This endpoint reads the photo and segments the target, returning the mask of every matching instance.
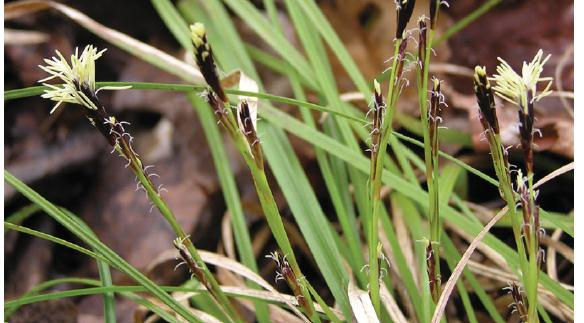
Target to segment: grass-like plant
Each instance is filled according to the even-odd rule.
[[[134,150],[132,144],[133,138],[125,128],[130,125],[126,122],[117,120],[114,116],[110,115],[106,109],[100,102],[97,95],[99,90],[119,90],[128,89],[128,86],[118,87],[103,87],[96,90],[95,77],[95,63],[105,50],[99,51],[89,44],[79,55],[77,50],[71,57],[70,63],[57,50],[57,57],[50,59],[45,59],[46,66],[39,66],[51,76],[39,81],[44,82],[54,79],[58,79],[64,83],[58,84],[42,83],[48,88],[41,97],[57,102],[50,113],[54,112],[63,102],[79,105],[84,108],[85,115],[90,122],[103,136],[113,148],[112,153],[116,153],[127,162],[126,168],[130,168],[137,180],[137,190],[144,190],[152,203],[160,212],[177,236],[175,244],[184,262],[188,264],[193,275],[206,287],[223,309],[226,315],[235,321],[239,321],[238,315],[221,289],[215,278],[209,270],[196,249],[161,195],[164,189],[160,184],[157,188],[152,181],[152,173],[147,172],[149,167],[143,164],[139,156]]]
[[[504,60],[491,79],[483,67],[475,68],[473,79],[481,120],[490,149],[496,179],[439,149],[442,143],[469,144],[468,135],[440,127],[444,99],[442,81],[429,74],[435,44],[452,36],[501,0],[489,1],[443,33],[436,27],[440,8],[448,5],[445,1],[431,0],[426,11],[429,18],[418,18],[418,40],[406,29],[417,3],[413,0],[396,0],[396,34],[393,40],[389,71],[368,82],[314,0],[284,0],[281,7],[273,0],[264,0],[265,14],[248,0],[151,0],[163,23],[193,60],[183,61],[100,24],[72,8],[56,3],[33,0],[6,5],[6,13],[23,13],[44,8],[55,9],[118,47],[182,79],[184,84],[95,81],[95,61],[104,53],[90,46],[66,59],[60,53],[41,68],[51,74],[43,86],[5,91],[5,101],[36,95],[58,102],[48,114],[63,104],[78,105],[136,177],[138,190],[143,190],[176,234],[175,251],[195,279],[182,286],[158,286],[102,243],[78,217],[46,200],[7,171],[4,179],[34,204],[6,219],[5,230],[13,230],[71,248],[98,261],[100,280],[75,277],[47,281],[19,298],[5,303],[6,321],[21,305],[73,296],[100,294],[104,296],[104,320],[115,323],[115,294],[147,307],[155,317],[171,322],[208,320],[243,321],[250,310],[260,322],[269,322],[287,309],[304,321],[349,321],[439,322],[449,298],[461,300],[455,309],[472,323],[487,315],[492,321],[503,322],[508,313],[500,312],[491,293],[480,283],[477,276],[486,274],[467,264],[474,247],[484,244],[484,256],[494,261],[493,270],[506,275],[513,307],[523,322],[538,322],[573,316],[574,293],[542,270],[544,226],[574,236],[571,218],[542,210],[538,205],[533,159],[534,103],[550,93],[550,83],[540,92],[537,83],[551,81],[540,76],[546,60],[541,52],[517,74]],[[112,116],[97,98],[100,90],[140,90],[173,91],[188,98],[197,113],[209,144],[232,224],[238,260],[197,249],[175,219],[153,177],[134,150],[128,124]],[[278,292],[258,274],[259,257],[253,255],[251,238],[221,133],[225,131],[249,170],[265,219],[279,250],[266,255],[276,263],[276,281],[285,280],[293,295]],[[508,210],[499,225],[512,231],[516,246],[512,248],[487,230],[495,223],[483,224],[455,188],[457,181],[468,174],[498,188]],[[512,173],[496,113],[495,94],[518,106],[520,143],[524,155],[526,176]],[[327,216],[287,135],[298,137],[313,149],[335,216]],[[294,249],[272,192],[280,188],[304,242],[323,283],[315,284],[319,277],[304,277],[305,265],[299,262],[299,250]],[[40,208],[83,242],[83,246],[19,225]],[[328,54],[334,55],[359,93],[357,100],[372,98],[368,114],[339,92]],[[414,64],[421,120],[408,117],[399,111],[401,90],[408,84],[406,70]],[[256,67],[261,65],[288,80],[295,99],[266,93]],[[231,271],[249,281],[246,287],[225,286],[221,276],[210,273],[207,263]],[[273,51],[260,50],[240,37],[233,20],[240,19]],[[299,40],[300,50],[285,36],[278,14],[287,13]],[[138,286],[117,286],[111,281],[110,268],[126,273]],[[43,293],[63,281],[87,286],[80,289]],[[183,303],[168,293],[177,291],[204,295]],[[299,107],[301,118],[273,106],[278,103]],[[394,119],[422,140],[393,131]],[[461,258],[460,237],[472,244]],[[453,281],[443,288],[442,280],[452,272]],[[239,307],[239,301],[253,301],[253,306]],[[269,168],[277,185],[267,181]],[[416,174],[425,174],[425,187]],[[414,42],[418,50],[408,52]],[[457,295],[450,293],[456,284]]]

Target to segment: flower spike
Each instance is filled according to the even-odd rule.
[[[404,31],[412,15],[415,3],[415,0],[395,0],[397,15],[397,20],[396,39],[402,39]]]
[[[498,96],[526,110],[529,102],[538,101],[542,98],[551,94],[552,77],[540,77],[544,65],[552,55],[549,54],[543,59],[543,51],[540,49],[534,58],[530,63],[524,62],[522,68],[521,75],[514,71],[506,61],[499,57],[498,59],[501,63],[497,68],[497,73],[493,77],[497,84],[493,89]],[[548,82],[544,90],[537,94],[537,82]]]
[[[480,110],[479,111],[481,119],[485,130],[490,129],[495,134],[499,134],[499,126],[495,106],[493,92],[489,81],[487,78],[486,67],[476,66],[474,76],[474,90]]]
[[[208,43],[205,25],[201,23],[196,23],[190,26],[191,34],[191,39],[193,43],[195,51],[195,60],[203,76],[208,84],[223,102],[228,102],[228,99],[220,83],[220,82],[215,63],[212,50],[209,43]]]
[[[38,81],[38,82],[49,88],[44,91],[45,93],[40,96],[57,102],[50,112],[51,114],[64,102],[78,104],[92,110],[98,110],[99,104],[95,98],[97,91],[95,81],[95,61],[100,58],[106,49],[99,51],[90,44],[84,48],[80,56],[77,48],[71,58],[70,64],[58,50],[56,51],[57,57],[52,57],[52,59],[45,59],[46,66],[38,65],[41,69],[50,74],[48,77]],[[130,86],[109,86],[101,89],[108,90],[118,90],[130,88]],[[64,84],[50,84],[45,82],[56,78],[61,80]]]

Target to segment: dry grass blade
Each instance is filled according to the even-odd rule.
[[[44,43],[49,41],[50,37],[45,33],[38,32],[34,31],[20,30],[10,29],[6,28],[4,32],[4,45],[26,45]]]
[[[556,266],[557,266],[556,261],[556,247],[555,249],[551,243],[548,247],[547,253],[547,257],[546,262],[547,272],[550,277],[555,280],[558,280],[558,278]],[[554,241],[558,241],[563,231],[560,229],[556,229],[552,235],[550,240]]]
[[[574,311],[570,308],[561,302],[550,292],[540,286],[538,292],[540,296],[539,302],[543,305],[546,310],[556,316],[564,318],[568,322],[574,322]],[[478,263],[473,261],[469,261],[468,264],[470,270],[476,274],[506,284],[510,282],[520,283],[514,274]],[[575,289],[571,286],[565,284],[561,284],[563,288],[572,291]]]
[[[203,311],[198,310],[193,308],[189,305],[188,299],[198,293],[182,292],[175,292],[171,295],[176,299],[197,317],[201,321],[207,323],[216,323],[221,321],[209,314]],[[163,308],[166,312],[172,313],[172,310],[167,306],[154,297],[147,297],[148,300],[157,306]],[[153,314],[147,318],[143,323],[150,323],[157,322],[161,319],[157,314]],[[184,321],[182,318],[175,314],[175,318],[179,321]]]
[[[542,243],[547,246],[551,249],[554,249],[557,253],[561,254],[564,258],[574,264],[574,250],[570,247],[564,243],[555,238],[558,231],[563,233],[562,229],[556,229],[551,237],[547,236],[542,236]]]
[[[235,260],[236,256],[234,240],[231,224],[231,217],[229,211],[225,211],[221,224],[221,232],[223,244],[223,248],[225,249],[225,252],[229,258]]]
[[[379,321],[368,293],[360,289],[355,285],[354,281],[349,281],[348,292],[349,299],[353,313],[355,318],[358,323],[374,323]]]
[[[509,268],[505,259],[505,258],[492,248],[485,244],[479,244],[477,248],[480,252],[484,254],[487,258],[501,268]],[[445,227],[446,227],[457,235],[470,243],[476,237],[467,233],[459,227],[453,225],[448,222],[445,222]]]
[[[570,163],[559,168],[544,177],[534,184],[534,188],[537,188],[542,185],[556,177],[557,177],[574,169],[574,162],[570,162]]]
[[[463,270],[468,262],[470,257],[481,241],[495,223],[500,220],[507,211],[507,207],[505,207],[494,216],[481,231],[472,241],[454,270],[452,274],[447,282],[438,302],[432,319],[432,323],[438,323],[443,314],[446,304],[455,285]],[[558,176],[574,169],[574,163],[572,162],[552,172],[537,182],[534,186],[535,189],[550,180]]]
[[[507,212],[507,206],[497,213],[497,214],[481,231],[473,240],[456,266],[446,284],[436,306],[436,308],[432,318],[432,323],[439,323],[442,316],[451,293],[454,288],[456,283],[472,254],[481,241],[495,223],[499,221]]]
[[[389,292],[385,284],[381,284],[380,296],[382,304],[384,305],[391,319],[396,323],[407,323],[409,322],[404,315],[400,309],[395,299]]]
[[[99,23],[77,10],[65,5],[51,1],[35,0],[26,0],[11,3],[4,6],[5,14],[5,20],[14,18],[40,11],[48,9],[52,9],[56,10],[103,39],[141,58],[148,62],[157,66],[164,65],[166,69],[171,69],[185,78],[195,83],[203,83],[203,78],[200,72],[191,64],[187,64],[168,54],[118,31],[107,27]]]
[[[266,281],[260,276],[241,264],[233,260],[218,254],[206,251],[201,251],[201,258],[207,263],[229,270],[242,276],[254,282],[274,294],[274,296],[282,298],[279,300],[284,302],[289,306],[293,312],[306,322],[310,322],[293,304],[290,300],[284,297],[279,293]],[[334,313],[338,315],[341,313]]]
[[[243,265],[229,258],[212,252],[200,250],[199,253],[204,262],[235,273],[258,284],[270,292],[272,300],[277,302],[286,304],[295,314],[305,322],[310,322],[296,307],[295,304],[297,304],[294,297],[287,295],[281,294],[259,275]],[[161,253],[149,266],[149,268],[161,263],[175,259],[176,252],[173,248]],[[343,314],[335,310],[335,314],[342,319]],[[321,308],[315,304],[315,309],[320,312],[323,312]],[[260,292],[262,291],[253,290],[253,292]]]

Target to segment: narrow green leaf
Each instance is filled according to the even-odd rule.
[[[115,298],[113,292],[108,292],[103,294],[104,308],[104,318],[105,322],[110,323],[116,323]],[[114,284],[112,282],[111,273],[109,267],[107,263],[99,260],[97,260],[97,263],[100,279],[104,287],[110,287]]]
[[[33,204],[23,207],[11,215],[6,218],[5,221],[12,224],[17,225],[21,224],[23,222],[29,217],[40,210],[40,209],[37,205]],[[5,233],[9,229],[5,226],[4,231]]]
[[[188,320],[199,321],[192,313],[167,294],[154,283],[124,260],[114,252],[103,244],[90,233],[55,206],[27,186],[21,181],[5,170],[4,173],[5,181],[33,202],[40,206],[44,211],[90,246],[112,264],[149,290],[155,296],[177,313]]]

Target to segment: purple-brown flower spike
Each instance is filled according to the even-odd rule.
[[[195,49],[194,53],[196,62],[203,76],[208,84],[223,102],[228,102],[228,99],[221,85],[217,71],[211,47],[207,40],[206,30],[204,25],[201,23],[196,23],[190,26],[191,34],[191,38]]]
[[[430,16],[430,28],[434,30],[435,30],[437,20],[439,11],[441,5],[444,5],[445,7],[449,7],[448,1],[444,0],[430,0],[430,10],[429,8]]]
[[[430,140],[431,146],[433,153],[438,153],[438,125],[441,121],[441,106],[445,104],[443,95],[441,89],[440,80],[433,76],[432,81],[433,85],[431,93],[429,114]]]
[[[245,98],[237,105],[237,120],[239,129],[246,139],[248,144],[249,149],[258,167],[263,168],[263,156],[259,142],[260,143],[259,139],[257,135],[257,110],[253,109]]]
[[[380,85],[375,79],[374,82],[374,105],[372,109],[373,114],[372,118],[371,141],[371,151],[374,155],[377,151],[380,143],[381,135],[381,127],[382,127],[384,111],[385,107],[385,103],[381,92]]]
[[[491,131],[495,134],[499,134],[499,127],[496,113],[494,97],[492,89],[489,80],[488,80],[485,67],[476,66],[474,76],[474,90],[479,107],[479,115],[484,128]]]
[[[426,57],[427,35],[427,24],[423,16],[418,21],[419,29],[418,52],[418,63],[420,70],[420,78],[423,78],[424,72],[424,65]]]
[[[407,45],[408,45],[408,39],[406,38],[404,39],[403,39],[398,50],[398,55],[396,59],[398,59],[397,65],[396,67],[395,82],[396,86],[398,83],[402,78],[404,67],[405,58]]]
[[[515,282],[511,282],[508,286],[504,288],[512,297],[513,301],[512,305],[513,309],[513,313],[517,313],[522,323],[527,321],[528,313],[526,305],[524,301],[523,296],[520,289]]]
[[[183,239],[177,237],[173,242],[175,249],[177,249],[181,261],[176,268],[182,264],[186,264],[189,269],[190,273],[210,291],[212,290],[210,285],[206,278],[202,267],[198,265],[191,255],[184,243],[184,241],[189,238],[187,237]]]
[[[298,277],[295,274],[287,260],[285,255],[275,251],[266,256],[274,261],[277,267],[276,282],[280,280],[285,280],[290,288],[291,288],[298,302],[304,309],[308,311],[307,314],[311,315],[311,310],[308,304],[306,299],[302,293],[302,287],[299,283]]]
[[[415,0],[395,0],[396,5],[397,17],[397,22],[396,39],[403,39],[403,34],[408,23],[412,15],[415,3]]]

